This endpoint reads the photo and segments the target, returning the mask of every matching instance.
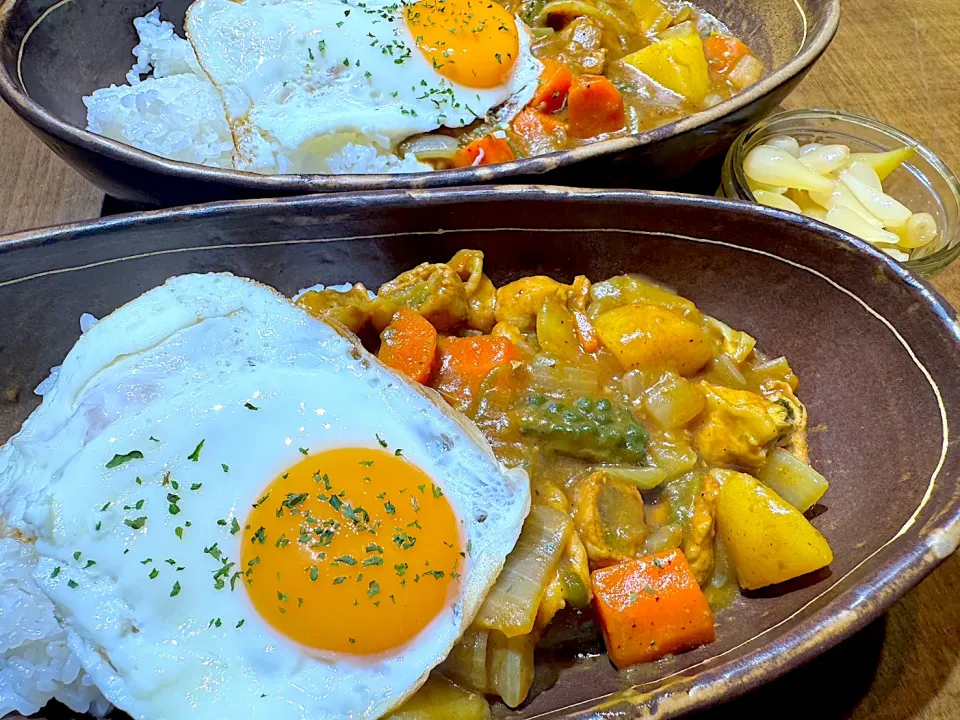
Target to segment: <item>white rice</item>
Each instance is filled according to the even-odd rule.
[[[266,173],[294,171],[287,167],[261,167],[243,160],[251,152],[239,152],[227,120],[221,94],[205,74],[189,41],[178,36],[173,25],[160,19],[159,8],[133,21],[140,42],[132,49],[136,61],[126,76],[127,84],[102,88],[83,98],[87,111],[87,130],[168,159],[215,167],[234,168]],[[374,145],[347,143],[328,156],[318,159],[317,166],[307,171],[337,174],[368,173],[408,173],[431,171],[430,167],[417,161],[414,155],[402,158]],[[272,157],[280,145],[258,136],[262,151]]]
[[[37,712],[52,699],[58,700],[76,712],[103,716],[112,708],[82,669],[77,658],[67,647],[65,634],[56,619],[53,605],[37,586],[32,575],[36,557],[30,546],[15,539],[3,537],[3,524],[0,520],[0,718],[12,712],[29,715]],[[35,390],[41,396],[52,387],[60,370],[59,366],[51,369],[51,374]],[[83,334],[99,321],[92,314],[84,313],[80,318],[80,329]]]
[[[0,718],[14,711],[27,715],[38,712],[49,701],[56,699],[78,713],[89,713],[100,716],[105,715],[112,708],[83,670],[78,660],[67,646],[65,634],[55,617],[54,606],[35,584],[31,573],[37,559],[30,547],[14,539],[0,539]]]

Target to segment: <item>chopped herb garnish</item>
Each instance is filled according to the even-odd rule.
[[[181,585],[177,580],[174,584],[170,593],[170,597],[174,597],[178,595],[181,590]]]
[[[268,492],[258,500],[258,501],[251,507],[256,508],[263,504],[269,497],[270,496],[270,492]]]
[[[373,552],[381,554],[383,553],[383,548],[379,545],[375,543],[370,543],[372,544],[367,545],[365,550],[368,554]]]
[[[356,642],[355,638],[349,637],[348,640],[350,644],[355,644]]]
[[[74,580],[70,579],[71,580],[68,580],[67,584],[71,589],[75,589],[79,585]]]
[[[388,501],[384,503],[384,507],[386,512],[391,515],[395,514],[395,506],[391,503]]]
[[[55,567],[50,576],[51,579],[56,578],[60,573],[61,569],[58,565],[57,567]]]
[[[245,408],[254,411],[256,411],[260,409],[256,406],[255,406],[249,402],[246,402],[244,405]]]
[[[357,560],[350,555],[344,555],[339,557],[334,560],[334,564],[340,563],[348,565],[353,566],[357,564]]]
[[[363,560],[363,566],[376,566],[383,565],[383,559],[378,556],[372,556]]]
[[[77,551],[73,553],[73,556],[75,560],[79,560],[82,554],[80,551]]]
[[[300,453],[306,456],[307,454],[308,456],[309,452],[306,448],[301,447],[299,448],[298,448]]]
[[[159,574],[159,570],[155,568],[154,567],[149,575],[150,579],[155,579]]]
[[[87,569],[97,564],[96,563],[96,562],[92,560],[87,560],[86,564],[84,569]]]
[[[423,573],[424,576],[429,575],[433,576],[436,579],[442,579],[445,575],[444,571],[434,570],[430,570],[432,571],[427,571]]]
[[[100,531],[103,523],[98,521],[95,526],[95,530],[98,531]]]
[[[394,567],[396,572],[399,577],[403,577],[408,569],[408,563],[402,563],[400,564],[395,564]]]
[[[304,503],[308,498],[308,493],[288,493],[285,500],[280,504],[283,506],[292,509]]]
[[[393,540],[398,547],[405,550],[413,547],[416,542],[416,538],[413,537],[398,529],[393,536]]]
[[[359,462],[361,465],[366,467],[370,467],[374,464],[374,460],[364,460]]]
[[[149,438],[150,441],[156,442],[160,442],[159,439],[158,439],[151,435]]]
[[[637,602],[638,598],[639,600],[639,595],[635,592],[631,592],[628,599],[628,605],[632,605]]]
[[[251,539],[251,543],[259,542],[261,544],[265,543],[266,537],[265,528],[262,526],[260,526]]]
[[[100,511],[103,512],[104,512],[110,507],[111,503],[112,502],[107,502],[102,506]]]
[[[378,582],[374,580],[369,582],[367,595],[370,599],[380,593],[380,588]]]
[[[106,468],[111,469],[115,468],[128,462],[135,459],[143,459],[144,457],[143,453],[138,450],[134,450],[126,454],[115,454],[113,458],[106,464]]]
[[[229,466],[226,464],[221,464],[222,469],[224,473],[230,472],[229,471]]]
[[[202,486],[202,483],[192,483],[190,487],[191,491],[195,491],[199,490]]]
[[[335,495],[330,497],[329,503],[335,511],[339,511],[343,505],[343,503],[338,496]]]
[[[376,436],[377,440],[381,447],[385,448],[388,447],[388,443],[379,436],[379,434],[376,434]]]
[[[238,521],[235,516],[232,520],[231,529],[230,531],[232,536],[239,533],[241,529]]]
[[[346,576],[338,576],[333,580],[333,584],[336,585],[342,584],[347,579]]]
[[[432,484],[432,490],[434,498],[438,499],[444,496],[443,492],[441,488],[434,484]]]
[[[183,527],[179,526],[175,528],[175,533],[178,538],[182,539],[183,535]]]
[[[133,529],[139,529],[143,528],[147,521],[147,517],[143,516],[132,520],[130,519],[125,519],[124,524]]]
[[[664,568],[664,564],[659,558],[655,557],[653,557],[653,562],[655,566],[659,569],[663,569]]]
[[[395,452],[395,456],[401,456],[403,451],[401,451],[403,450],[398,448]]]
[[[236,625],[235,627],[238,629],[244,624],[245,620],[243,619],[241,619]]]
[[[205,439],[202,439],[189,456],[188,454],[188,459],[195,462],[199,461],[200,453],[205,443]]]

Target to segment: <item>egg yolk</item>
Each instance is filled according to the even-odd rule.
[[[421,0],[405,7],[404,12],[408,27],[418,47],[439,74],[463,86],[475,88],[490,88],[503,84],[510,74],[518,56],[519,46],[517,26],[513,16],[502,6],[491,0]]]
[[[278,631],[300,644],[317,649],[356,655],[369,655],[398,649],[422,631],[458,594],[461,567],[464,560],[457,518],[442,490],[423,471],[400,455],[372,449],[350,448],[327,451],[309,456],[271,482],[251,511],[244,526],[242,558],[246,589],[258,613]]]

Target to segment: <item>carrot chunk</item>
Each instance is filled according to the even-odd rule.
[[[516,143],[526,155],[536,155],[556,151],[565,145],[567,131],[566,124],[552,117],[532,108],[527,108],[516,115],[511,124],[511,132]]]
[[[543,113],[554,113],[561,109],[565,103],[573,81],[573,74],[567,67],[558,61],[551,59],[543,59],[544,69],[540,76],[537,89],[528,107],[530,107]]]
[[[489,374],[497,368],[519,359],[519,354],[515,346],[506,338],[498,336],[477,336],[464,338],[450,337],[441,338],[438,344],[440,363],[439,370],[434,380],[433,387],[458,408],[465,408],[479,392],[482,384]]]
[[[437,331],[431,323],[418,313],[406,307],[401,307],[381,334],[381,345],[377,356],[383,363],[418,383],[426,383],[429,379],[435,364],[437,346]]]
[[[618,90],[606,77],[594,75],[581,75],[574,79],[570,89],[568,103],[570,133],[577,138],[586,138],[616,131],[624,127],[625,121],[625,114],[623,98]]]
[[[594,600],[602,627],[608,653],[614,664],[621,669],[641,663],[654,661],[668,654],[680,652],[715,640],[715,632],[712,613],[685,557],[679,549],[664,552],[596,570],[591,575]]]
[[[726,74],[736,66],[742,58],[749,53],[749,48],[742,42],[736,38],[715,33],[703,40],[704,53],[711,69],[720,74]]]
[[[488,135],[470,143],[458,151],[454,157],[453,162],[455,167],[467,167],[479,165],[488,165],[512,161],[517,157],[505,139],[492,135]]]

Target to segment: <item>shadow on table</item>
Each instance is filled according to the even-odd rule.
[[[949,696],[958,694],[952,687],[960,683],[960,557],[955,555],[885,615],[851,638],[802,667],[750,694],[712,710],[692,715],[691,720],[743,720],[770,716],[773,711],[777,720],[897,720],[911,720],[935,700],[953,706],[944,717],[960,717],[960,711]],[[937,698],[949,681],[950,687],[943,697]]]

